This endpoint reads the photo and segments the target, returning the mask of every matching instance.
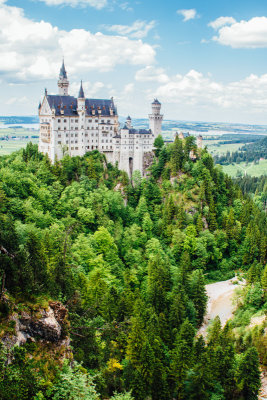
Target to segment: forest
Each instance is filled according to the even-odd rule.
[[[174,143],[165,145],[160,135],[155,141],[155,157],[146,179],[135,171],[130,180],[126,173],[106,162],[105,155],[92,151],[81,157],[65,157],[52,165],[48,158],[38,152],[37,145],[28,144],[26,148],[0,158],[0,399],[68,400],[141,400],[145,399],[160,400],[257,400],[260,386],[260,365],[266,367],[267,361],[264,349],[264,325],[258,326],[244,333],[244,319],[266,308],[267,270],[266,264],[267,244],[266,213],[217,166],[206,149],[197,150],[193,136],[181,141],[177,136]],[[237,271],[248,279],[235,318],[222,327],[218,318],[213,321],[205,338],[196,334],[206,313],[207,301],[205,284],[233,277]],[[38,322],[44,310],[57,310],[61,337],[44,336]],[[21,326],[28,326],[27,341],[18,346],[9,338],[16,337],[19,320]],[[194,152],[197,157],[193,162],[189,153]]]
[[[232,163],[251,162],[258,162],[262,158],[266,159],[267,145],[267,137],[265,136],[264,138],[253,143],[249,143],[242,146],[239,151],[232,152],[228,151],[225,155],[215,155],[214,160],[216,164],[227,165]]]

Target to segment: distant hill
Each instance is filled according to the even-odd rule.
[[[7,125],[10,124],[35,124],[39,122],[39,120],[38,116],[34,115],[35,116],[0,116],[0,123]]]
[[[264,138],[253,143],[247,144],[243,146],[242,145],[241,151],[252,152],[257,156],[265,158],[267,157],[267,136],[264,137]]]

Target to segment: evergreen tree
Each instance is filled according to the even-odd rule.
[[[259,362],[257,350],[253,347],[250,347],[245,353],[242,359],[238,369],[237,374],[238,386],[240,387],[244,400],[255,400],[258,398],[258,394],[261,383],[260,378]]]
[[[171,155],[170,163],[171,163],[172,174],[175,175],[181,170],[183,163],[184,156],[183,151],[183,145],[182,140],[178,138],[178,135],[176,135],[172,148]]]

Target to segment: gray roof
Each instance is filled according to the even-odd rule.
[[[157,97],[155,100],[154,98],[154,102],[153,100],[152,104],[156,104],[160,105],[162,104],[158,101]]]
[[[51,95],[47,95],[47,98],[50,108],[54,107],[56,111],[56,115],[61,115],[60,109],[63,108],[65,116],[74,116],[78,115],[77,110],[77,98],[70,96]],[[95,110],[95,115],[99,117],[98,110],[101,110],[101,116],[110,116],[110,108],[113,109],[113,115],[117,115],[117,110],[113,103],[113,99],[85,99],[86,115],[93,115],[92,111]]]
[[[64,59],[63,58],[62,65],[60,71],[59,77],[67,79],[67,75],[64,63]]]
[[[152,132],[151,130],[141,129],[135,129],[131,128],[133,129],[129,129],[129,133],[132,134],[151,134]]]
[[[83,89],[82,84],[82,80],[81,83],[79,91],[78,98],[85,98]]]
[[[129,114],[126,120],[131,120],[131,116],[130,118]]]

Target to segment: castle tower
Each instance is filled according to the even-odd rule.
[[[128,129],[131,129],[132,127],[132,121],[130,116],[128,116],[126,120],[126,125]]]
[[[201,148],[200,149],[202,148],[202,143],[203,137],[199,134],[197,137],[197,148]]]
[[[67,75],[64,63],[64,59],[62,62],[62,66],[61,67],[58,81],[59,95],[62,96],[68,96],[68,92],[69,82],[67,78]]]
[[[152,114],[149,114],[149,127],[151,130],[154,136],[155,137],[156,137],[161,134],[161,131],[163,116],[160,112],[161,108],[161,103],[157,100],[159,99],[154,99],[153,103],[152,104]]]

